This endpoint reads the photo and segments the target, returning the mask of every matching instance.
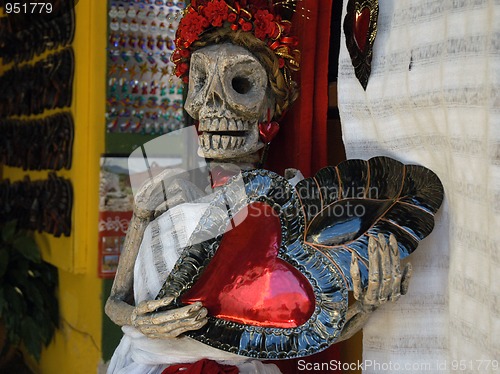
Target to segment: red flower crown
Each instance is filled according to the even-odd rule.
[[[175,66],[175,75],[181,78],[186,84],[188,80],[189,68],[191,53],[191,47],[194,42],[200,39],[201,34],[212,29],[228,26],[235,31],[240,30],[253,33],[255,37],[265,42],[270,49],[278,56],[280,66],[286,79],[290,79],[290,72],[300,70],[300,53],[297,49],[298,39],[294,36],[290,36],[291,22],[283,19],[277,12],[275,5],[269,0],[192,0],[190,5],[186,8],[177,30],[175,43],[177,47],[171,58]]]

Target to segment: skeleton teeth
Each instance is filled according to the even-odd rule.
[[[245,137],[239,137],[241,136],[236,137],[235,135],[232,140],[232,147],[233,149],[237,149],[241,147],[243,145]]]
[[[243,123],[242,120],[238,120],[237,123],[237,130],[242,131],[244,126],[243,127]]]
[[[219,131],[219,119],[213,119],[210,125],[209,131]]]
[[[220,135],[212,135],[212,149],[218,149],[220,147],[220,143],[221,137]]]
[[[232,150],[233,149],[237,149],[239,146],[239,137],[233,137],[231,145]]]
[[[238,129],[236,123],[234,119],[230,119],[229,121],[228,128],[229,131],[237,131]]]
[[[243,147],[246,141],[246,138],[244,137],[241,138],[240,147]]]
[[[201,145],[204,151],[208,151],[210,148],[210,138],[208,134],[203,134],[199,137]]]
[[[208,126],[210,122],[209,120],[204,119],[199,122],[199,126],[198,130],[201,131],[206,131],[208,130]]]
[[[211,150],[237,150],[242,147],[245,143],[246,136],[240,136],[222,135],[216,134],[209,132],[205,132],[200,135],[198,139],[200,148],[205,152],[209,152]],[[228,124],[232,121],[228,120]],[[233,121],[234,125],[237,122]]]
[[[227,150],[229,147],[231,143],[231,139],[232,137],[225,135],[224,134],[221,138],[222,145],[223,149]]]
[[[219,122],[219,131],[226,131],[228,129],[228,125],[227,120],[226,118],[222,118]]]
[[[210,138],[209,134],[206,134],[206,133],[202,135],[203,139],[203,147],[205,151],[208,151],[210,148]]]

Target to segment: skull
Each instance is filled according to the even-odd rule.
[[[273,115],[274,99],[269,87],[267,73],[259,60],[245,48],[229,43],[206,46],[192,53],[189,78],[189,88],[185,105],[186,111],[195,119],[199,121],[199,153],[202,157],[217,159],[232,159],[253,154],[260,149],[263,145],[259,138],[259,123]]]

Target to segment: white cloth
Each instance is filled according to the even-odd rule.
[[[374,313],[364,330],[363,358],[375,366],[365,369],[366,373],[382,372],[387,373],[439,373],[453,371],[484,373],[494,372],[495,360],[500,360],[500,289],[497,277],[500,257],[500,0],[380,0],[380,13],[371,74],[366,93],[356,79],[343,36],[339,64],[338,97],[347,157],[365,159],[378,155],[386,155],[405,162],[424,165],[437,173],[445,187],[445,203],[437,217],[435,230],[408,260],[415,266],[409,293],[397,303],[387,305]]]
[[[195,362],[204,358],[212,359],[225,364],[237,365],[241,374],[280,374],[279,368],[272,364],[266,364],[210,347],[186,336],[182,336],[175,339],[150,339],[131,326],[123,326],[124,335],[111,360],[108,370],[108,374],[160,374],[170,364]],[[134,291],[136,305],[142,301],[154,299],[157,295],[184,248],[188,245],[188,241],[209,204],[205,203],[179,204],[149,224],[144,235],[135,265],[134,274]]]

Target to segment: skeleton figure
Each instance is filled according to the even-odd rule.
[[[281,113],[296,96],[291,93],[280,97],[276,96],[276,83],[271,76],[270,67],[263,62],[261,56],[243,47],[238,40],[213,37],[218,43],[201,47],[192,53],[189,77],[189,89],[185,106],[187,112],[199,122],[199,153],[222,164],[227,163],[237,164],[241,168],[252,168],[259,159],[264,143],[259,137],[259,124]],[[134,267],[146,227],[160,214],[163,192],[159,187],[166,174],[158,176],[136,194],[134,213],[111,294],[106,305],[106,313],[119,326],[132,326],[147,338],[165,341],[172,345],[181,340],[183,332],[198,329],[207,323],[207,310],[198,303],[173,310],[163,311],[157,310],[171,303],[172,299],[145,300],[135,305],[133,300]],[[401,270],[396,240],[392,236],[388,243],[381,234],[377,240],[371,239],[369,245],[370,266],[369,271],[369,287],[362,290],[357,259],[353,256],[351,271],[356,302],[349,307],[347,318],[340,340],[349,338],[363,326],[371,312],[384,303],[397,300],[401,294],[406,294],[411,273],[411,265]],[[168,194],[177,196],[177,201],[180,205],[201,192],[185,181],[179,180],[169,186]],[[221,361],[231,361],[234,355],[226,354],[214,357]],[[266,372],[252,369],[248,372]],[[244,372],[242,364],[239,371]]]

